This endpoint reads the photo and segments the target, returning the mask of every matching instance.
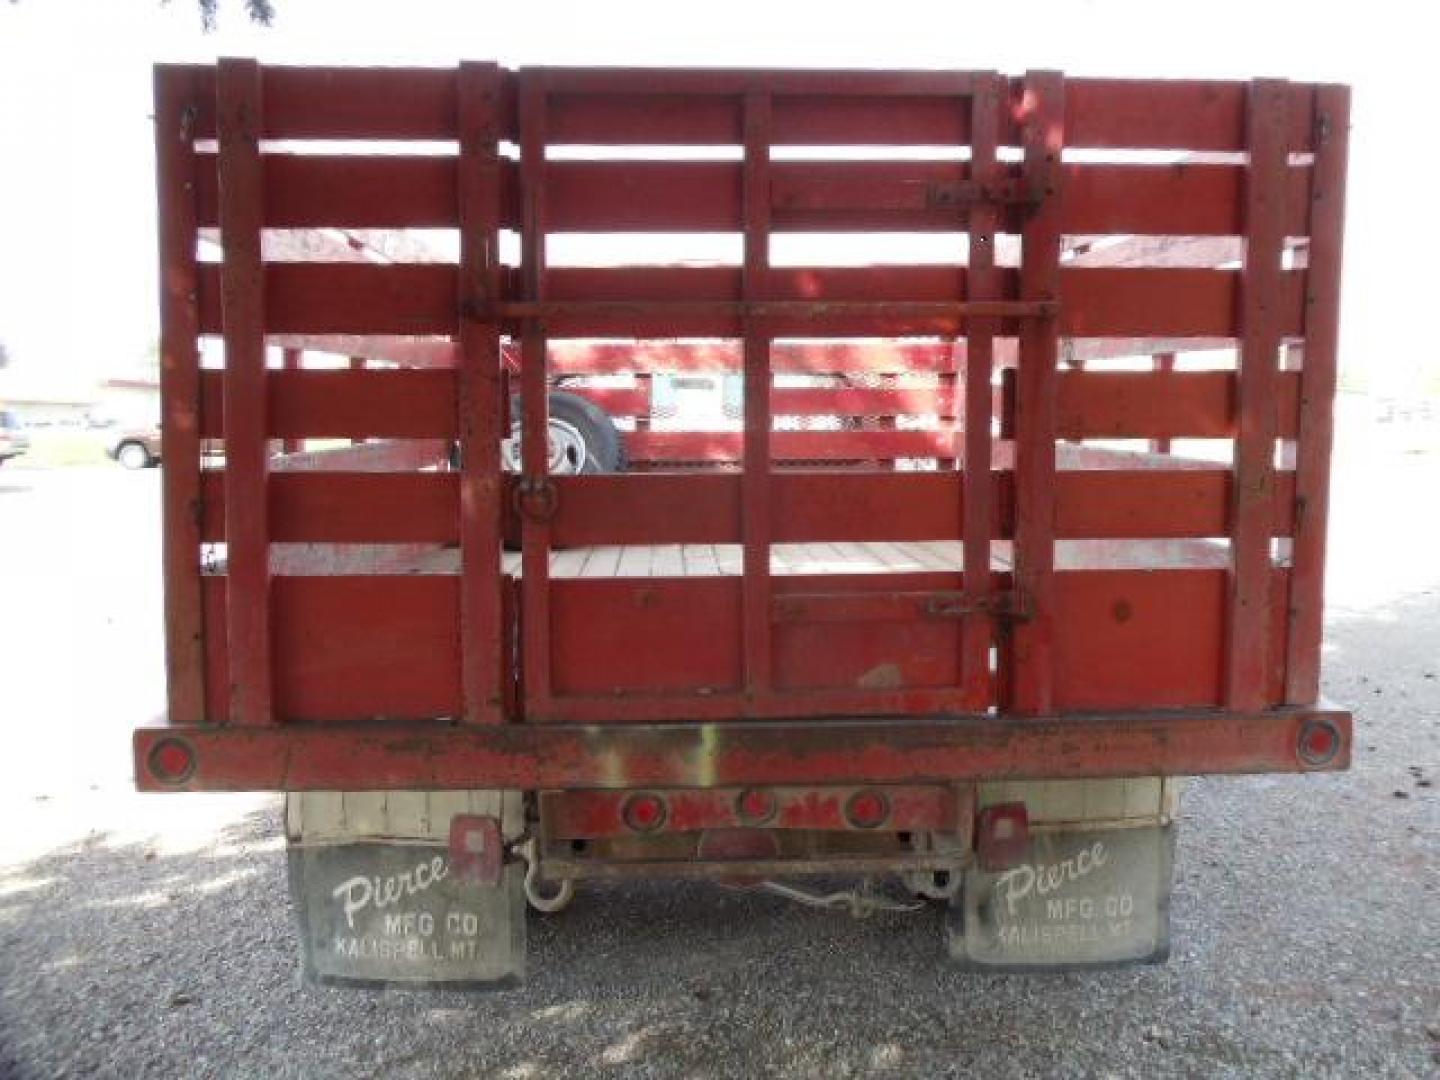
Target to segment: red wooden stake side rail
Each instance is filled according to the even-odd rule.
[[[507,680],[502,665],[506,654],[501,583],[493,568],[501,561],[501,476],[499,454],[503,417],[499,327],[480,316],[500,295],[499,222],[500,218],[499,138],[500,72],[497,66],[465,63],[460,66],[458,88],[459,159],[457,165],[458,224],[460,228],[459,351],[456,428],[461,456],[459,511],[461,554],[461,665],[465,703],[464,717],[469,724],[502,722]]]
[[[963,374],[963,498],[961,506],[965,584],[977,607],[985,607],[992,593],[990,540],[993,527],[992,416],[995,323],[991,320],[975,319],[968,326]],[[971,106],[971,182],[982,185],[997,183],[1003,173],[997,159],[1002,110],[1008,103],[1003,97],[1003,84],[997,73],[979,76]],[[994,692],[990,654],[995,638],[993,617],[983,612],[970,616],[963,625],[960,678],[966,711],[979,712],[989,708]],[[990,300],[999,295],[994,244],[999,215],[995,206],[981,205],[970,214],[968,288],[971,299]]]
[[[537,69],[508,73],[489,63],[439,71],[264,68],[229,62],[157,72],[157,170],[160,190],[169,724],[136,732],[137,774],[143,788],[603,787],[916,781],[1331,769],[1349,761],[1350,718],[1316,701],[1348,95],[1341,87],[1065,79],[1058,74]],[[745,433],[645,431],[646,395],[609,387],[595,397],[638,422],[625,437],[636,461],[661,463],[666,445],[744,470],[551,476],[547,431],[552,375],[744,372]],[[956,231],[971,238],[964,265],[774,266],[769,251],[780,233]],[[547,266],[554,233],[738,232],[745,244],[737,266]],[[260,239],[270,229],[458,229],[459,265],[405,259],[266,262]],[[1072,234],[1243,238],[1244,269],[1061,265],[1062,237]],[[576,544],[618,561],[615,545],[733,545],[742,572],[583,575],[556,570]],[[930,553],[902,572],[804,574],[773,571],[774,544],[877,544],[887,551],[960,540],[958,562]],[[1233,469],[1179,461],[1067,465],[1057,440],[1233,438]],[[1237,371],[1057,371],[1061,337],[1086,356],[1239,342]],[[272,152],[269,140],[454,142],[453,154]],[[1069,150],[1248,152],[1246,165],[1062,160]],[[503,355],[518,355],[523,472],[502,477],[499,449],[508,411]],[[936,387],[774,386],[775,374],[914,374],[936,377]],[[354,439],[325,471],[297,472],[269,457],[279,440]],[[269,370],[267,347],[325,349],[400,365]],[[879,417],[860,430],[773,431],[777,415]],[[501,528],[508,515],[521,524],[520,578],[502,572]],[[775,147],[864,147],[851,161],[792,160]],[[222,266],[196,264],[197,232],[220,228]],[[224,338],[225,370],[200,372],[200,336]],[[201,472],[200,438],[224,438],[226,469]],[[1285,237],[1309,237],[1308,266],[1281,267]],[[684,160],[684,147],[736,146],[738,161]],[[1020,266],[996,266],[1002,233],[1022,236]],[[223,572],[201,571],[201,544],[225,541]],[[1014,541],[1014,573],[991,567],[993,540]],[[520,231],[520,266],[501,265],[500,234]],[[669,147],[641,162],[584,147]],[[1278,348],[1303,339],[1302,369],[1280,371]],[[1274,564],[1272,539],[1293,537],[1294,568]],[[1276,439],[1296,440],[1295,469],[1275,464]],[[937,459],[937,472],[895,470],[905,456]],[[911,152],[935,145],[961,148],[954,161]],[[1089,544],[1068,561],[1056,557],[1060,540]],[[458,443],[458,468],[436,467],[448,443]],[[1116,559],[1137,542],[1156,564]],[[939,422],[906,430],[895,417],[914,414]]]
[[[547,323],[537,317],[523,322],[521,379],[522,449],[521,509],[523,518],[522,611],[524,694],[538,716],[547,713],[552,698],[549,494],[553,489],[549,476]],[[519,82],[519,145],[523,193],[522,242],[523,295],[535,303],[547,299],[545,174],[549,87],[543,71],[522,72]]]
[[[1300,427],[1296,437],[1296,522],[1292,559],[1289,636],[1285,661],[1287,702],[1309,702],[1319,697],[1319,663],[1321,651],[1324,564],[1338,348],[1338,321],[1349,116],[1349,88],[1328,86],[1316,92],[1315,158],[1309,203],[1311,243],[1308,254],[1305,338],[1302,356]]]
[[[227,506],[234,508],[227,524],[229,590],[226,609],[232,723],[266,725],[276,721],[272,687],[270,534],[268,520],[269,434],[264,267],[261,248],[263,201],[260,142],[263,125],[263,91],[259,66],[253,61],[229,60],[220,63],[216,78],[219,153],[226,386],[224,413],[226,440],[225,490]]]
[[[1247,213],[1241,320],[1243,335],[1239,350],[1238,403],[1239,430],[1235,443],[1234,462],[1231,595],[1229,599],[1226,701],[1234,709],[1262,708],[1270,688],[1270,580],[1272,576],[1272,528],[1269,502],[1275,479],[1275,413],[1272,405],[1278,373],[1281,333],[1274,298],[1279,288],[1284,237],[1289,89],[1283,82],[1258,81],[1252,85],[1247,111],[1249,154],[1246,200]]]
[[[161,336],[160,340],[163,483],[163,564],[168,716],[171,723],[201,723],[206,715],[204,617],[199,566],[201,539],[200,453],[201,408],[198,310],[195,121],[207,89],[213,101],[213,88],[196,69],[156,67],[155,80]]]
[[[771,613],[771,460],[772,398],[771,341],[766,332],[747,319],[743,341],[744,358],[743,529],[742,641],[745,695],[753,702],[763,702],[773,693]],[[747,89],[743,99],[744,176],[743,189],[744,222],[742,295],[747,301],[770,298],[768,275],[770,259],[770,151],[772,136],[772,99],[765,88]]]
[[[1055,318],[1027,322],[1020,330],[1016,409],[1016,469],[1015,544],[1016,584],[1031,615],[1015,628],[1009,698],[1016,713],[1047,716],[1055,710],[1054,521],[1058,336]],[[1021,292],[1027,300],[1057,300],[1061,241],[1061,153],[1064,146],[1064,80],[1057,72],[1027,74],[1018,110],[1023,130],[1024,161],[1032,193],[1039,201],[1022,234]]]

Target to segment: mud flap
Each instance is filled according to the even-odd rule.
[[[506,865],[498,885],[486,886],[464,881],[450,871],[447,847],[431,843],[372,841],[308,846],[291,844],[289,870],[305,975],[312,982],[353,986],[419,986],[452,989],[508,988],[523,980],[526,944],[522,865]]]
[[[1175,833],[1174,823],[1145,827],[1035,832],[1026,861],[1011,869],[992,873],[973,868],[965,874],[961,895],[953,900],[946,919],[949,955],[964,968],[1005,971],[1051,971],[1162,962],[1169,954],[1169,913]]]

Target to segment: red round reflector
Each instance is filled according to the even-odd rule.
[[[873,829],[883,824],[889,816],[889,802],[882,793],[872,790],[863,790],[854,793],[846,803],[845,812],[847,820],[853,827],[861,829]]]
[[[1298,738],[1298,755],[1303,763],[1312,767],[1320,767],[1332,761],[1340,751],[1342,741],[1339,731],[1331,721],[1314,719],[1306,721],[1302,726]]]
[[[654,793],[643,792],[632,795],[626,800],[622,812],[623,821],[631,829],[640,832],[649,832],[654,831],[663,825],[667,815],[666,806],[662,798]]]
[[[769,821],[777,811],[777,803],[774,794],[763,789],[752,788],[741,791],[736,804],[737,814],[745,824],[756,825]]]
[[[179,784],[185,782],[193,774],[196,762],[193,750],[189,744],[179,739],[167,738],[156,743],[149,754],[148,763],[150,771],[155,778],[164,783],[171,784]]]

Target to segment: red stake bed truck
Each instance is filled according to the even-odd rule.
[[[157,70],[168,717],[134,734],[136,781],[145,791],[282,791],[305,970],[325,982],[505,985],[524,976],[527,907],[556,911],[590,880],[670,876],[738,880],[835,907],[932,911],[954,961],[981,969],[1037,970],[1164,958],[1179,776],[1345,769],[1352,718],[1317,695],[1348,113],[1346,88],[1285,82],[1124,81],[1032,73],[549,68],[321,69],[225,62]]]

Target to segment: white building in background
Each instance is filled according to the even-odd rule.
[[[23,427],[33,429],[56,427],[83,427],[100,399],[99,388],[92,383],[60,380],[39,377],[33,372],[12,369],[0,372],[0,408],[12,413]]]

